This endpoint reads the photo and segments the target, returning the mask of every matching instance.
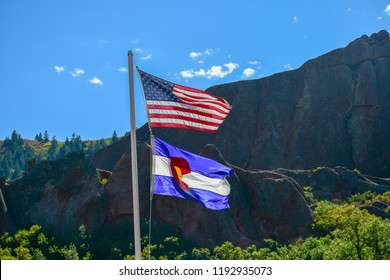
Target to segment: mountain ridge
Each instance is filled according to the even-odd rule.
[[[155,136],[183,149],[218,161],[233,168],[236,174],[231,180],[230,210],[211,211],[191,201],[163,196],[154,196],[152,208],[152,226],[156,229],[168,229],[198,244],[218,245],[228,240],[237,246],[262,245],[269,237],[279,242],[289,242],[310,236],[312,232],[313,212],[304,188],[311,187],[314,199],[341,201],[354,194],[366,191],[385,192],[390,190],[389,180],[384,177],[390,177],[390,109],[390,39],[386,30],[369,36],[363,36],[340,49],[335,50],[305,63],[298,69],[275,74],[261,79],[218,85],[208,89],[209,93],[224,97],[234,107],[216,134],[208,134],[197,131],[165,129],[154,129]],[[98,233],[107,228],[119,233],[124,227],[130,233],[133,214],[132,202],[131,155],[128,137],[124,137],[113,144],[98,151],[89,157],[74,153],[59,161],[46,161],[39,163],[21,179],[7,183],[1,186],[8,209],[8,214],[18,227],[34,223],[44,223],[63,233],[73,234],[81,224],[86,224],[87,231]],[[149,132],[147,124],[137,130],[137,143],[141,221],[148,220],[150,205],[150,161]],[[386,217],[386,212],[372,205],[367,208]],[[26,198],[21,207],[18,202],[21,197]],[[108,181],[103,184],[103,174]]]

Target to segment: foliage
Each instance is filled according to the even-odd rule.
[[[375,193],[371,191],[367,191],[367,192],[361,194],[361,193],[356,194],[349,197],[347,201],[350,203],[364,204],[369,201],[372,201],[376,195]]]
[[[313,192],[313,188],[310,186],[307,186],[303,187],[305,197],[306,197],[310,205],[312,205],[316,203],[317,201],[314,197]]]
[[[12,236],[8,233],[5,233],[0,239],[0,260],[36,260],[55,259],[76,260],[81,258],[84,259],[91,259],[91,254],[88,249],[87,241],[88,243],[88,237],[85,233],[85,227],[81,226],[80,229],[80,237],[77,241],[77,243],[72,243],[63,245],[57,240],[53,236],[49,236],[42,231],[42,227],[38,225],[34,225],[27,229],[22,229],[20,230]]]
[[[154,260],[180,260],[184,259],[201,260],[298,260],[371,259],[386,260],[390,259],[390,222],[374,216],[352,204],[337,205],[330,202],[319,201],[315,210],[315,219],[313,225],[316,235],[287,244],[281,244],[271,239],[266,239],[264,244],[259,247],[252,245],[246,248],[242,248],[234,245],[228,241],[212,249],[208,248],[190,248],[188,243],[176,236],[167,236],[159,238],[157,242],[149,244],[148,236],[142,237],[142,258]],[[103,255],[98,255],[103,247],[99,247],[102,239],[94,239],[87,234],[84,226],[79,227],[79,237],[75,242],[67,244],[61,244],[55,239],[43,233],[40,226],[34,225],[29,230],[21,229],[13,236],[7,233],[0,238],[0,259],[123,259],[130,260],[135,259],[133,244],[126,241],[114,240],[109,241],[106,234],[102,236],[106,243]]]
[[[332,239],[333,246],[332,247],[331,257],[334,259],[390,259],[390,221],[387,219],[383,220],[379,217],[370,214],[365,210],[361,210],[354,205],[349,204],[335,205],[331,205],[327,202],[322,202],[318,208],[314,211],[315,217],[313,228],[327,232]]]
[[[119,138],[115,130],[111,138],[95,140],[82,140],[80,135],[73,134],[69,140],[68,136],[64,142],[58,141],[54,135],[50,141],[48,132],[40,133],[36,135],[34,141],[25,139],[22,138],[20,134],[13,130],[11,137],[7,137],[2,143],[0,141],[0,177],[5,177],[12,180],[21,177],[26,170],[27,172],[28,162],[33,159],[39,162],[46,160],[56,160],[61,159],[66,155],[70,153],[82,151],[88,155],[92,154],[98,150],[119,140]]]
[[[354,172],[355,172],[360,175],[361,175],[361,173],[359,169],[358,168],[354,168]]]
[[[390,204],[390,191],[385,192],[382,194],[377,194],[371,191],[366,191],[368,192],[360,193],[350,196],[347,201],[358,206],[368,204],[375,201],[381,201],[385,203]],[[390,213],[390,206],[388,206],[385,210],[385,212]]]
[[[116,130],[114,130],[111,140],[112,143],[116,142],[117,140],[118,142],[118,136]]]
[[[15,131],[12,132],[11,138],[7,137],[4,141],[1,148],[5,151],[0,155],[0,177],[4,177],[8,178],[13,179],[20,177],[27,168],[28,161],[34,157],[34,152],[31,146],[23,141],[20,134]]]
[[[317,172],[326,168],[327,167],[322,166],[318,166],[317,168],[312,171],[313,173]]]
[[[107,178],[102,178],[101,181],[101,183],[103,187],[107,184],[108,180]]]

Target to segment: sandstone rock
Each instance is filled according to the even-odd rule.
[[[357,168],[365,174],[384,177],[390,176],[390,95],[390,35],[384,30],[379,33],[357,39],[344,48],[335,50],[307,62],[297,69],[272,75],[261,79],[238,82],[214,86],[206,91],[224,98],[234,107],[220,128],[214,135],[193,131],[166,129],[153,129],[155,135],[175,145],[179,145],[184,149],[197,153],[207,144],[215,144],[230,164],[246,169],[270,170],[278,168],[295,169],[314,169],[319,166],[343,166],[350,169]],[[148,130],[145,125],[137,132],[140,140],[148,141]]]
[[[365,209],[366,210],[370,213],[383,219],[388,219],[390,218],[390,214],[385,211],[389,206],[386,202],[382,201],[375,201],[371,202],[366,205],[360,207],[361,209]]]
[[[98,169],[96,169],[99,175],[99,180],[102,181],[102,179],[106,179],[107,180],[111,177],[112,173],[112,172],[105,170],[97,168]]]
[[[270,238],[284,242],[302,237],[308,236],[311,231],[311,226],[313,219],[313,214],[307,203],[303,193],[302,187],[292,179],[276,172],[256,171],[247,171],[235,168],[238,177],[246,192],[247,202],[250,208],[250,213],[258,236],[262,238]]]
[[[313,189],[313,195],[315,199],[334,201],[339,201],[346,200],[350,195],[371,191],[380,194],[390,190],[390,181],[385,178],[381,178],[363,175],[356,170],[354,171],[339,166],[334,168],[324,167],[319,167],[314,170],[295,170],[277,169],[276,171],[294,179],[297,183],[303,187],[306,186],[311,186]]]
[[[128,137],[122,137],[112,145],[107,146],[97,151],[93,154],[90,156],[90,160],[95,163],[96,166],[100,169],[106,170],[108,171],[112,171],[115,165],[121,157],[129,145],[130,143],[130,138]]]
[[[28,227],[32,224],[38,224],[52,228],[58,235],[67,239],[77,236],[79,225],[85,225],[88,232],[93,232],[102,223],[103,209],[102,196],[101,198],[102,188],[94,164],[81,153],[76,153],[65,156],[63,160],[55,161],[45,161],[38,164],[25,176],[18,180],[11,182],[10,186],[4,190],[4,196],[7,203],[9,213],[18,228]]]
[[[8,232],[12,234],[16,232],[16,227],[13,222],[8,213],[7,205],[6,205],[2,190],[5,186],[5,181],[4,179],[3,185],[1,181],[0,184],[0,205],[1,203],[0,210],[0,236],[1,236],[6,232]]]

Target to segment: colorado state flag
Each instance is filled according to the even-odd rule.
[[[155,137],[154,142],[153,168],[154,180],[154,194],[173,196],[200,202],[208,209],[219,210],[229,208],[229,200],[230,186],[225,177],[234,175],[233,170],[213,160],[196,155],[171,145]]]

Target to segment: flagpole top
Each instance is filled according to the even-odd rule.
[[[133,53],[130,49],[128,52],[128,56],[133,56]]]

